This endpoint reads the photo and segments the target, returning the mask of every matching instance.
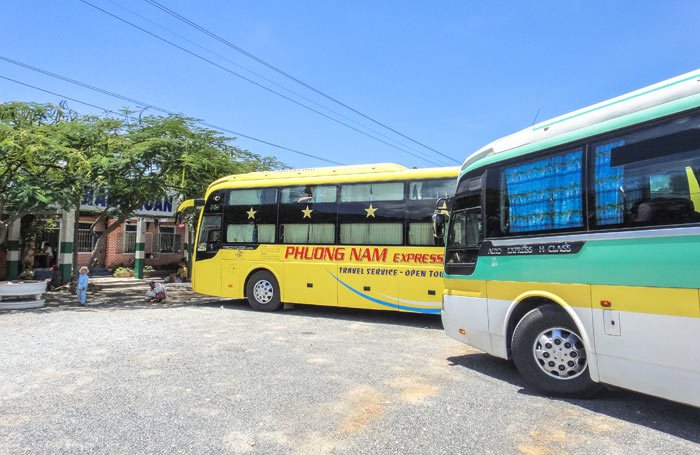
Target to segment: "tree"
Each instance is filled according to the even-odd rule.
[[[92,161],[95,190],[105,195],[107,203],[97,220],[113,219],[113,223],[107,226],[95,245],[90,261],[91,266],[104,266],[104,253],[107,236],[118,228],[140,208],[145,204],[164,197],[170,193],[176,192],[187,198],[202,195],[209,183],[224,175],[281,167],[282,163],[271,157],[264,158],[231,145],[228,138],[213,130],[197,127],[194,119],[173,115],[166,117],[143,117],[137,122],[126,123],[121,129]]]
[[[76,199],[74,193],[76,186],[76,180],[83,178],[88,171],[88,161],[81,151],[66,146],[59,128],[64,123],[77,124],[77,116],[74,112],[67,110],[60,106],[18,102],[0,103],[0,176],[0,245],[4,242],[10,224],[28,214],[41,212],[53,208],[61,207],[66,208],[73,206]]]
[[[104,247],[107,237],[145,204],[174,192],[188,198],[202,195],[209,183],[224,175],[283,167],[282,163],[271,157],[263,157],[230,145],[231,139],[213,130],[196,126],[195,119],[174,115],[164,117],[150,116],[135,118],[125,109],[123,119],[106,116],[81,116],[62,105],[11,102],[0,104],[0,226],[0,244],[4,242],[9,224],[27,214],[34,214],[51,209],[78,209],[85,194],[91,192],[105,196],[107,203],[90,229],[93,234],[96,223],[112,219],[93,249],[90,265],[104,265]]]
[[[99,180],[101,169],[94,164],[100,161],[102,157],[111,155],[113,149],[121,146],[120,136],[125,124],[123,120],[109,117],[91,116],[82,116],[84,117],[73,118],[71,122],[60,122],[57,127],[57,136],[64,146],[64,150],[70,151],[81,158],[81,172],[75,174],[71,168],[69,171],[74,176],[64,181],[65,189],[71,196],[71,200],[61,207],[65,209],[74,208],[79,209],[84,195],[95,187],[97,179]],[[73,250],[73,264],[77,264],[78,254],[79,224],[75,223],[72,243],[76,246]],[[94,236],[94,227],[96,222],[91,225],[91,232]],[[77,275],[75,268],[72,275]]]

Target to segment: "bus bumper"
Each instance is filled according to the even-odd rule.
[[[487,298],[471,297],[449,294],[443,295],[443,308],[441,313],[444,330],[447,335],[456,340],[488,353],[492,353],[491,339],[489,329],[487,305]]]

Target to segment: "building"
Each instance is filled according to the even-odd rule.
[[[98,218],[99,213],[106,205],[105,200],[87,195],[80,208],[79,213],[62,211],[41,214],[40,216],[60,217],[55,230],[47,230],[42,236],[37,238],[32,249],[20,244],[22,240],[20,222],[15,222],[8,235],[8,251],[0,250],[0,279],[14,279],[28,263],[34,268],[46,268],[57,264],[63,276],[70,275],[73,247],[78,248],[78,266],[87,265],[96,242],[106,227],[104,223],[95,225],[94,234],[90,232],[90,227]],[[105,268],[111,270],[120,266],[133,267],[137,262],[137,256],[142,255],[143,265],[150,265],[156,268],[176,264],[186,255],[186,227],[175,223],[176,204],[174,197],[171,196],[145,205],[135,212],[135,215],[108,235],[105,254]],[[73,244],[73,225],[77,222],[78,232],[77,244]],[[137,243],[139,226],[142,230],[141,249]],[[116,220],[110,219],[106,222],[110,224]]]

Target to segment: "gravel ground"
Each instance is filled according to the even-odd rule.
[[[95,279],[101,289],[89,294],[89,307],[79,308],[67,294],[50,293],[48,306],[41,310],[0,312],[0,453],[264,453],[323,454],[486,453],[543,454],[566,453],[700,453],[700,410],[624,391],[612,391],[589,401],[548,399],[525,390],[512,364],[469,349],[443,335],[438,317],[298,306],[292,310],[270,314],[254,312],[244,303],[193,295],[186,285],[170,285],[167,304],[143,303],[146,285],[136,280]]]

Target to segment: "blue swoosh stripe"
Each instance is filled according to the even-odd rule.
[[[336,280],[346,288],[352,292],[367,300],[382,306],[391,307],[389,308],[396,309],[411,312],[426,314],[440,314],[441,310],[439,309],[418,309],[407,307],[397,304],[377,299],[373,297],[367,295],[355,289],[349,285],[344,282],[336,276],[329,272]]]

